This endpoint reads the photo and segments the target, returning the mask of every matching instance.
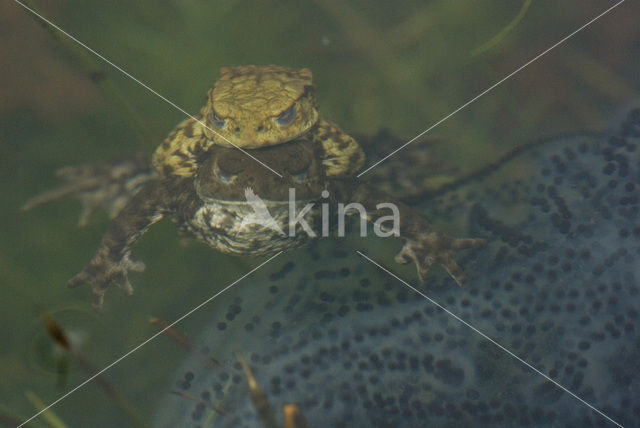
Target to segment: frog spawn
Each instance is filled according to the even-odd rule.
[[[297,403],[312,426],[529,426],[546,425],[603,426],[606,420],[371,264],[364,261],[341,242],[323,240],[293,256],[285,255],[243,285],[233,289],[206,308],[210,321],[197,342],[225,365],[215,369],[206,368],[195,357],[182,364],[171,387],[223,406],[230,416],[218,416],[215,426],[259,426],[242,370],[231,350],[241,353],[275,408],[285,403]],[[611,135],[579,135],[552,140],[517,160],[531,169],[519,182],[497,176],[419,207],[432,218],[464,218],[471,230],[460,234],[484,237],[490,243],[485,250],[469,251],[459,264],[472,280],[462,291],[443,273],[417,288],[621,424],[629,425],[640,416],[640,336],[636,326],[640,313],[640,228],[638,224],[640,169],[640,110],[633,110]],[[156,417],[156,426],[207,426],[207,407],[170,395]]]

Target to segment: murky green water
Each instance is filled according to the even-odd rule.
[[[2,199],[0,230],[0,317],[3,327],[0,333],[0,425],[13,426],[40,410],[33,397],[48,405],[157,332],[150,318],[171,322],[264,260],[224,256],[190,240],[181,240],[170,221],[155,226],[134,248],[134,254],[147,263],[145,273],[131,275],[136,292],[131,298],[110,289],[104,314],[95,314],[90,305],[88,288],[68,290],[64,283],[88,262],[109,222],[105,212],[93,218],[88,227],[77,229],[78,201],[61,201],[24,213],[18,209],[30,197],[57,184],[54,171],[63,166],[91,162],[140,151],[151,152],[184,116],[170,105],[77,46],[59,42],[36,23],[18,4],[7,0],[0,8],[2,68],[0,75],[0,192]],[[610,7],[612,2],[543,1],[519,2],[436,1],[395,4],[384,2],[207,2],[203,1],[65,3],[34,2],[40,13],[188,112],[196,112],[223,65],[275,64],[312,69],[321,113],[351,134],[372,134],[384,128],[406,142]],[[481,167],[519,144],[563,131],[607,129],[614,115],[638,95],[638,6],[629,0],[427,134],[441,137],[434,150],[458,169],[450,177]],[[67,426],[151,426],[159,405],[165,402],[189,353],[177,341],[162,335],[49,409]],[[397,268],[392,259],[401,244],[351,238],[345,246],[348,251],[365,248],[409,281],[415,281],[414,268]],[[177,328],[194,342],[215,316],[213,304],[183,321]],[[71,340],[74,356],[65,355],[46,332],[43,314],[56,320]],[[250,292],[287,264],[285,260],[264,267],[258,276],[243,280],[237,292]],[[442,214],[433,221],[455,236],[468,234],[463,218]],[[311,254],[330,250],[322,246],[285,256],[299,264],[311,263]],[[621,401],[637,395],[638,384],[632,384],[619,391]],[[495,378],[496,389],[507,395],[517,393],[517,387],[503,385]],[[54,426],[42,415],[29,424],[35,426]],[[394,151],[395,147],[375,147],[376,155]],[[347,264],[352,271],[363,261],[352,258]],[[451,295],[462,300],[467,291],[455,289]],[[524,5],[529,5],[520,21],[513,21]],[[507,417],[498,425],[518,425]],[[331,287],[330,280],[319,279],[322,286]],[[527,169],[508,171],[515,177]],[[216,338],[218,346],[225,347],[225,339]],[[529,420],[528,427],[546,424]],[[480,421],[464,420],[466,424],[481,425]]]

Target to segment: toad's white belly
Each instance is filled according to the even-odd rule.
[[[225,253],[245,255],[256,255],[273,253],[303,245],[310,240],[310,236],[299,224],[295,224],[294,233],[290,235],[289,218],[289,201],[276,201],[260,200],[260,204],[251,204],[245,201],[207,201],[198,209],[190,220],[184,222],[182,228],[186,231],[215,249]],[[320,228],[320,209],[312,209],[304,218],[311,229],[317,233]],[[296,202],[295,214],[299,213],[308,202]]]

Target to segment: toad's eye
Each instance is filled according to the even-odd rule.
[[[292,173],[291,176],[294,181],[299,183],[303,183],[307,181],[308,179],[308,173],[307,169],[294,173]]]
[[[217,165],[216,164],[215,173],[220,180],[221,181],[228,184],[233,182],[237,176],[238,175],[224,170]]]
[[[216,115],[216,114],[213,110],[209,115],[209,120],[212,125],[219,129],[223,129],[226,124],[226,119],[222,119]]]
[[[296,104],[294,104],[288,109],[279,115],[277,119],[276,118],[276,123],[281,126],[286,126],[290,124],[292,122],[296,115]]]

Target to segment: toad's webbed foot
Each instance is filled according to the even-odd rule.
[[[454,280],[461,286],[465,284],[466,278],[462,270],[453,258],[453,251],[460,249],[478,248],[485,245],[485,241],[481,239],[458,239],[447,236],[439,232],[429,232],[418,234],[416,237],[408,239],[403,247],[396,256],[395,261],[401,264],[406,264],[412,261],[416,264],[418,275],[421,281],[425,281],[429,268],[433,263],[437,263],[443,266]]]
[[[104,296],[106,290],[111,283],[114,283],[128,295],[133,294],[133,288],[128,279],[128,272],[133,271],[142,272],[145,268],[144,263],[131,260],[130,255],[126,254],[119,260],[113,260],[103,254],[99,253],[92,259],[82,271],[69,280],[68,287],[73,288],[81,285],[87,283],[92,286],[93,295],[92,304],[97,309],[101,309],[103,304]]]
[[[144,271],[144,264],[131,260],[131,247],[145,232],[152,225],[162,219],[169,210],[165,193],[167,186],[160,182],[154,181],[145,184],[120,212],[109,227],[102,239],[95,255],[82,271],[69,281],[68,287],[76,287],[86,283],[91,284],[93,292],[93,305],[99,310],[102,306],[104,293],[110,284],[114,283],[126,293],[130,294],[134,291],[128,279],[128,271]]]
[[[406,242],[394,260],[401,264],[406,264],[412,261],[416,264],[418,275],[421,281],[425,280],[430,266],[434,263],[441,264],[459,285],[464,285],[466,278],[462,270],[454,260],[453,254],[454,250],[477,248],[484,245],[485,241],[481,239],[456,239],[434,230],[430,224],[420,213],[403,203],[364,182],[335,179],[331,181],[331,195],[338,201],[348,199],[361,204],[365,207],[368,221],[377,222],[382,219],[386,221],[393,217],[394,227],[389,226],[389,232],[397,227],[395,235],[404,238]],[[393,215],[389,217],[388,205],[394,206],[395,210],[390,211]],[[379,203],[385,200],[386,204]]]
[[[113,219],[140,189],[143,184],[154,178],[147,154],[138,154],[93,164],[66,167],[57,171],[56,175],[64,181],[62,185],[38,195],[28,201],[21,207],[24,211],[46,203],[68,197],[75,197],[81,200],[82,210],[78,222],[79,226],[85,226],[93,213],[100,209],[105,209]]]

